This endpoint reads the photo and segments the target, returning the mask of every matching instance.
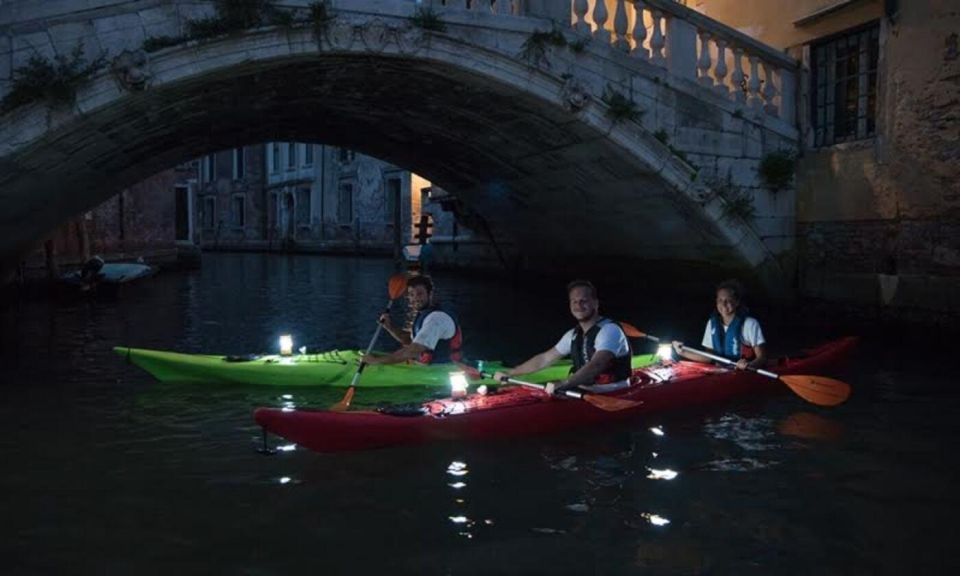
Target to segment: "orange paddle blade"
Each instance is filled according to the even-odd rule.
[[[348,389],[344,397],[341,401],[334,405],[329,408],[330,411],[339,412],[346,411],[349,407],[355,392],[355,388],[352,386],[348,388]]]
[[[626,336],[633,338],[643,338],[647,336],[647,335],[631,324],[624,322],[620,322],[620,325],[624,332]]]
[[[826,377],[805,375],[786,375],[779,378],[797,394],[811,403],[823,406],[835,406],[845,402],[850,395],[850,387],[847,383]]]
[[[401,273],[397,273],[390,277],[388,291],[390,300],[395,300],[402,296],[407,287],[407,278],[405,274]]]
[[[642,404],[642,402],[634,401],[618,398],[600,395],[590,394],[585,394],[581,397],[584,401],[596,407],[606,411],[618,411],[633,408]]]

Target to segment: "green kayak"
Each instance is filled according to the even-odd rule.
[[[220,383],[255,385],[308,386],[348,387],[357,368],[361,352],[353,351],[332,351],[286,356],[272,355],[252,356],[226,356],[191,354],[123,347],[114,347],[115,352],[163,382]],[[461,370],[457,364],[422,365],[412,364],[370,365],[364,370],[361,382],[364,387],[433,386],[449,386],[449,373]],[[541,383],[564,378],[569,372],[570,362],[563,362],[539,372],[525,376],[525,380]],[[656,359],[654,355],[633,356],[633,368],[650,365]],[[491,373],[503,366],[496,362],[483,362],[483,370]]]

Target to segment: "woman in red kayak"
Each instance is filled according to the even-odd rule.
[[[587,280],[576,280],[567,285],[570,312],[577,321],[577,326],[566,332],[556,345],[513,368],[495,374],[496,381],[537,371],[546,368],[565,356],[570,356],[573,364],[570,376],[565,380],[555,383],[548,383],[545,389],[550,394],[567,389],[578,387],[595,392],[606,392],[628,386],[631,373],[632,352],[626,336],[618,323],[600,316],[596,288]]]
[[[737,280],[726,280],[718,285],[716,292],[716,310],[707,322],[701,346],[737,362],[737,369],[760,368],[766,363],[766,354],[765,339],[759,323],[754,317],[748,315],[746,307],[742,305],[743,287]],[[682,342],[674,341],[673,346],[675,353],[684,359],[708,363],[712,361],[684,348]]]

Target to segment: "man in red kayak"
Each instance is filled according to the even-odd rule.
[[[433,301],[434,282],[427,276],[415,276],[407,281],[407,294],[409,306],[417,313],[410,332],[393,326],[389,313],[381,315],[380,320],[384,328],[403,346],[390,354],[378,356],[367,354],[362,361],[367,364],[392,364],[415,360],[424,364],[457,362],[461,361],[461,350],[463,339],[461,329],[451,314],[439,308]]]
[[[576,326],[565,333],[556,345],[513,368],[495,374],[495,380],[499,382],[505,377],[514,377],[544,369],[565,356],[570,356],[573,364],[570,376],[566,380],[547,384],[546,391],[551,394],[567,389],[578,387],[594,392],[606,392],[629,386],[632,353],[626,336],[618,323],[600,316],[597,292],[593,284],[585,280],[576,280],[567,285],[570,312],[577,322]]]
[[[742,305],[743,287],[737,280],[726,280],[718,285],[716,292],[716,310],[707,322],[702,342],[703,347],[715,352],[737,362],[736,367],[741,370],[749,368],[762,368],[766,361],[765,339],[759,322],[748,314],[746,307]],[[673,341],[673,348],[680,357],[709,364],[712,360],[685,349],[680,341]]]

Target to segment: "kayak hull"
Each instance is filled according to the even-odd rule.
[[[635,407],[617,411],[605,411],[586,402],[548,396],[540,391],[522,387],[506,387],[494,395],[473,394],[461,400],[445,399],[421,404],[422,413],[415,415],[395,415],[371,411],[337,412],[319,410],[258,408],[254,413],[254,420],[267,431],[317,452],[336,452],[362,450],[449,440],[477,440],[519,437],[546,434],[633,418],[641,415],[721,402],[739,396],[785,390],[786,386],[775,380],[749,372],[735,372],[710,365],[688,362],[671,362],[634,370],[634,386],[608,396],[639,402]],[[782,374],[819,374],[840,365],[856,346],[857,338],[842,338],[809,351],[805,357],[780,361],[769,368]]]
[[[115,347],[115,352],[163,382],[236,384],[241,385],[309,386],[349,387],[357,368],[362,354],[356,351],[330,351],[312,354],[300,354],[288,357],[273,355],[253,357],[237,357],[191,354],[123,347]],[[457,364],[426,365],[412,363],[408,364],[370,365],[365,368],[361,380],[361,386],[368,388],[411,386],[449,386],[449,373],[462,370]],[[532,375],[532,381],[541,383],[564,378],[570,369],[569,363],[550,368]],[[634,366],[646,365],[653,361],[653,356],[634,356]],[[499,369],[501,364],[485,362],[484,369],[491,371]]]

